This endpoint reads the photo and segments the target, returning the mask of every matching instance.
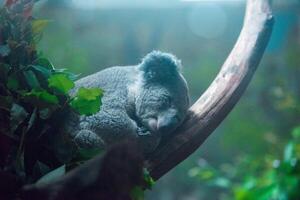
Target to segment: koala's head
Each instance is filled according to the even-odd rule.
[[[141,81],[139,82],[140,86],[136,93],[135,101],[136,107],[136,114],[141,124],[153,133],[167,134],[175,130],[184,119],[189,107],[189,100],[187,83],[180,72],[181,64],[179,60],[174,56],[170,54],[154,51],[146,56],[138,66]]]

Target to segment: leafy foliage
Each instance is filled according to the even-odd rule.
[[[73,98],[69,94],[70,90],[74,88],[74,83],[75,75],[63,69],[56,69],[51,62],[40,53],[37,53],[36,45],[41,38],[44,29],[50,21],[37,19],[32,17],[31,13],[35,0],[7,0],[2,8],[0,8],[0,171],[16,176],[23,184],[35,182],[39,178],[53,169],[73,162],[76,157],[78,162],[91,158],[91,154],[85,153],[84,158],[76,156],[81,152],[68,136],[60,130],[60,126],[69,113],[76,112],[79,114],[91,115],[99,111],[101,104],[102,90],[93,88],[81,88]],[[58,171],[54,171],[45,177],[52,177]],[[57,170],[61,173],[62,170]]]
[[[246,200],[250,200],[254,199],[261,200],[267,200],[271,199],[278,200],[294,200],[299,199],[300,195],[299,186],[300,188],[300,127],[296,127],[292,132],[292,139],[288,141],[283,150],[283,155],[280,159],[270,155],[262,159],[247,157],[242,158],[234,165],[225,165],[219,169],[214,168],[204,161],[197,167],[193,168],[189,171],[189,175],[198,179],[206,182],[209,186],[232,191],[227,199]]]
[[[143,169],[143,173],[144,185],[142,186],[136,186],[133,188],[132,188],[130,196],[131,196],[132,200],[143,200],[145,198],[144,193],[145,190],[147,189],[151,190],[155,182],[150,175],[149,171],[145,168]]]
[[[41,39],[43,31],[49,21],[37,19],[30,16],[35,0],[7,0],[5,4],[0,11],[0,172],[13,177],[10,181],[15,181],[15,186],[31,183],[42,185],[58,179],[68,171],[99,154],[102,153],[102,149],[82,149],[77,147],[69,137],[61,128],[64,120],[72,112],[82,115],[91,115],[97,113],[101,106],[102,90],[98,88],[81,88],[71,93],[75,95],[70,96],[71,91],[75,86],[74,80],[78,77],[64,69],[56,69],[51,62],[40,53],[37,53],[36,44]],[[137,186],[132,189],[133,199],[143,199],[143,190],[151,188],[154,182],[145,169],[143,186]],[[0,199],[2,194],[0,190]]]

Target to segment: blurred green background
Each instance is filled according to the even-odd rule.
[[[182,60],[184,66],[183,72],[188,82],[192,101],[196,100],[210,84],[235,43],[241,29],[246,1],[189,1],[167,0],[50,0],[40,2],[35,11],[37,17],[52,20],[45,32],[39,48],[56,66],[69,69],[84,76],[108,67],[118,65],[133,65],[139,63],[142,57],[152,50],[159,50],[172,53]],[[242,185],[249,176],[258,179],[266,160],[275,160],[281,158],[284,147],[291,138],[291,131],[300,124],[300,0],[275,0],[273,5],[276,22],[273,34],[263,59],[253,80],[239,103],[221,125],[195,153],[156,183],[152,191],[147,192],[146,199],[155,200],[233,199],[246,199],[236,185]],[[241,179],[235,182],[234,177],[238,176]],[[247,199],[264,199],[256,197]]]

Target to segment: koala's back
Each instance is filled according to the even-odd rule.
[[[78,89],[82,87],[87,88],[100,88],[104,91],[104,95],[102,99],[102,104],[100,112],[95,114],[91,116],[82,116],[78,117],[74,116],[72,130],[68,131],[75,137],[81,130],[89,130],[98,134],[100,134],[103,139],[108,141],[114,138],[111,134],[117,135],[123,131],[123,132],[127,131],[130,134],[135,131],[135,127],[132,127],[131,122],[128,121],[127,113],[127,109],[132,103],[128,97],[128,87],[134,80],[136,67],[132,66],[128,66],[124,67],[112,67],[101,71],[78,80],[75,84],[75,88],[71,91],[71,95],[74,95]]]
[[[127,86],[132,80],[132,74],[134,70],[134,67],[120,67],[116,66],[118,67],[113,67],[100,71],[96,73],[83,78],[75,82],[75,87],[73,91],[75,92],[77,90],[81,87],[88,88],[100,88],[104,91],[104,95],[102,99],[102,105],[101,109],[105,112],[109,109],[109,110],[116,109],[123,109],[124,104],[128,103],[127,92]]]
[[[111,96],[111,93],[118,93],[118,97],[121,98],[127,93],[127,86],[134,81],[134,76],[135,70],[136,70],[134,66],[130,66],[122,67],[116,66],[118,67],[111,67],[96,73],[83,78],[75,82],[75,89],[72,91],[75,91],[81,87],[90,88],[100,88],[104,90],[104,94],[103,101],[108,97]]]

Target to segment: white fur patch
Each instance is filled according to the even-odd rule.
[[[134,72],[133,75],[133,81],[132,83],[128,85],[128,94],[130,95],[130,99],[132,97],[134,98],[141,90],[144,84],[143,73],[143,72],[137,69],[135,74]]]

